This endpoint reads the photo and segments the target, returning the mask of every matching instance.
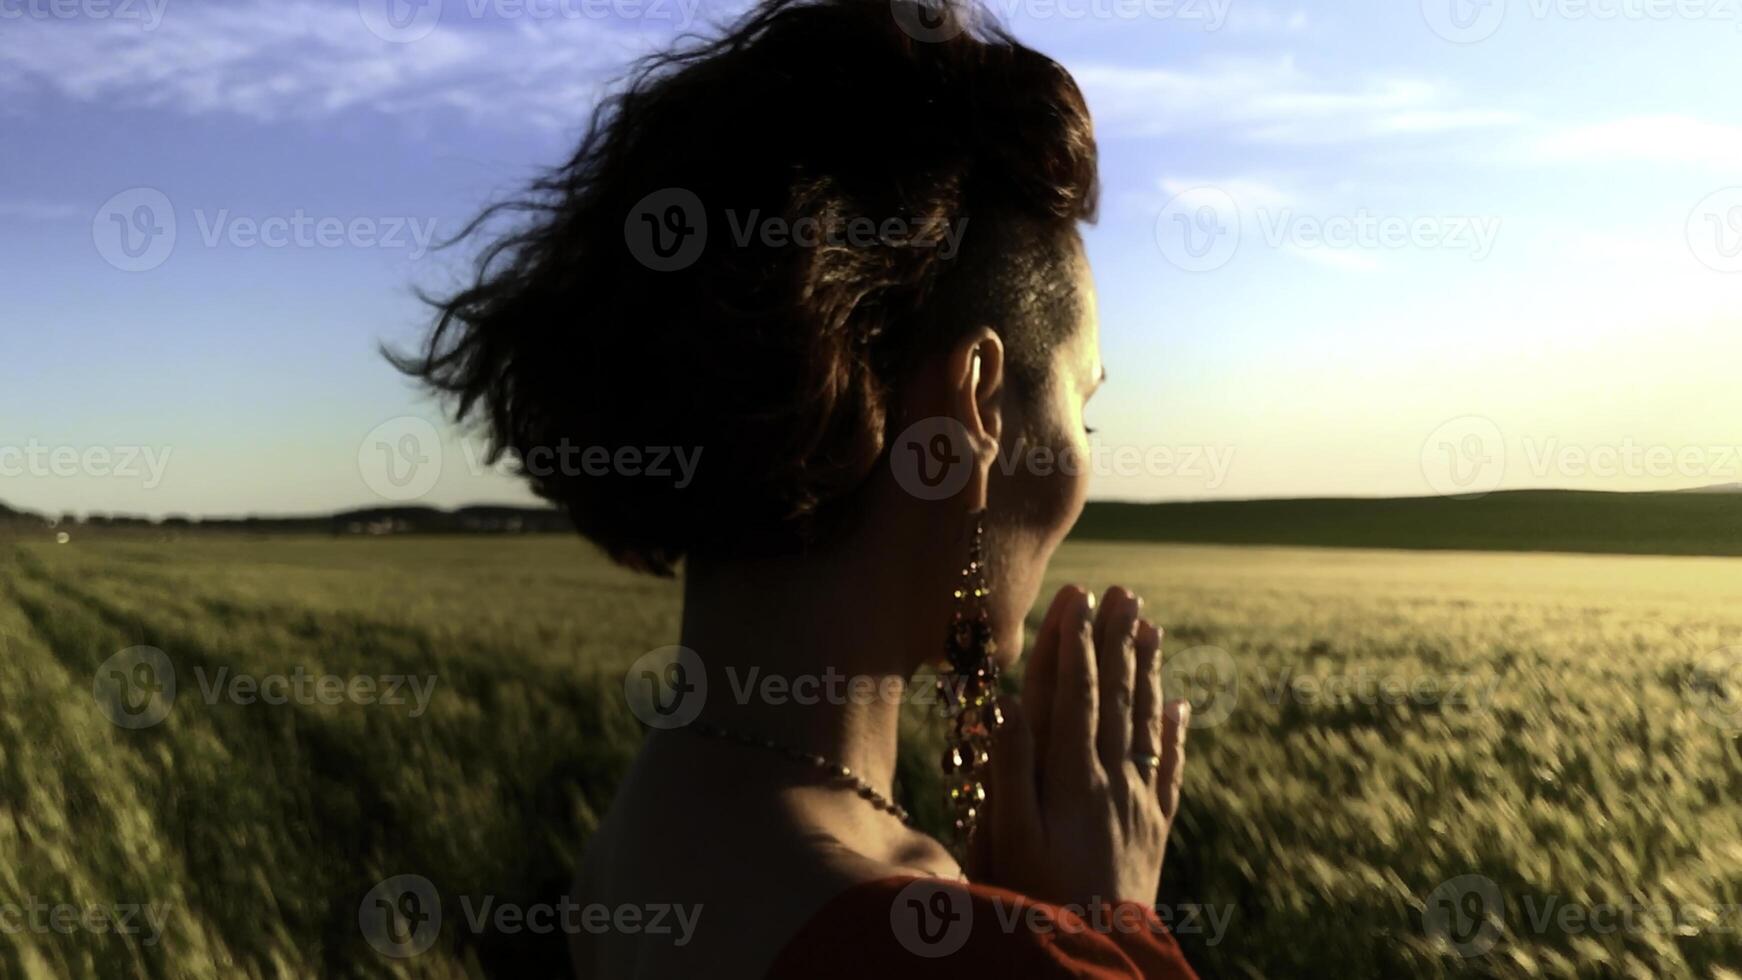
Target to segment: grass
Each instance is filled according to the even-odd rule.
[[[1090,504],[1076,530],[1077,538],[1096,540],[1455,550],[1742,556],[1742,495],[1731,493],[1614,493],[1552,490],[1499,492],[1468,500],[1442,496],[1411,498],[1353,498]]]
[[[162,935],[17,929],[0,941],[0,976],[555,976],[567,970],[561,936],[465,929],[455,897],[554,903],[641,735],[623,703],[622,670],[639,655],[676,637],[677,588],[612,569],[567,537],[346,539],[82,534],[65,547],[38,535],[0,543],[0,904],[149,905],[162,916]],[[1742,694],[1720,651],[1742,643],[1742,560],[1711,558],[1437,553],[1072,543],[1055,560],[1050,582],[1125,583],[1143,592],[1168,632],[1176,688],[1191,692],[1207,725],[1193,730],[1185,804],[1164,871],[1164,903],[1200,903],[1227,917],[1224,935],[1180,934],[1205,977],[1608,976],[1725,978],[1742,963],[1742,742],[1722,723]],[[202,688],[218,673],[434,677],[428,705],[209,702]],[[435,882],[449,915],[433,949],[407,960],[381,956],[359,930],[359,905],[378,880],[409,872]],[[164,650],[180,688],[162,723],[134,730],[109,723],[92,692],[106,659],[139,643]],[[1504,904],[1490,908],[1492,941],[1459,949],[1436,937],[1436,887],[1469,874],[1490,880]],[[923,820],[941,820],[932,770],[937,735],[914,717],[900,772]],[[1674,918],[1606,931],[1542,919],[1542,908],[1673,907]],[[1326,695],[1351,677],[1416,687],[1416,698]]]

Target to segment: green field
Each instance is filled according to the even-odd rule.
[[[1502,491],[1472,498],[1455,497],[1275,499],[1148,503],[1093,502],[1088,506],[1074,533],[1080,539],[1159,542],[1453,550],[1742,556],[1742,496],[1736,493],[1638,492],[1632,493],[1553,490]]]
[[[558,536],[354,538],[141,534],[0,539],[0,906],[143,907],[162,921],[161,935],[12,926],[0,940],[0,973],[9,976],[548,976],[566,969],[561,936],[468,929],[459,898],[528,904],[556,900],[640,735],[623,702],[621,671],[633,658],[676,639],[677,587],[610,569],[579,542]],[[1741,977],[1742,963],[1742,670],[1726,648],[1742,655],[1742,560],[1073,543],[1053,563],[1051,583],[1126,584],[1145,594],[1168,635],[1177,680],[1199,700],[1183,809],[1163,875],[1165,904],[1201,903],[1227,919],[1222,935],[1180,934],[1205,977],[1532,976]],[[438,886],[448,913],[435,948],[409,960],[383,957],[362,936],[358,905],[380,879],[420,873]],[[243,703],[204,692],[217,675],[433,678],[425,704]],[[162,722],[133,730],[110,723],[96,694],[111,656],[142,643],[166,652],[178,686]],[[1485,930],[1441,939],[1443,883],[1475,875],[1495,888]],[[905,790],[924,820],[940,818],[930,771],[935,737],[916,713],[902,768]],[[1639,909],[1617,928],[1611,908]]]

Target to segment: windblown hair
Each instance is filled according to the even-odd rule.
[[[728,556],[798,550],[827,533],[831,507],[861,484],[883,456],[894,399],[913,366],[977,326],[991,326],[1005,343],[1017,391],[1043,385],[1051,351],[1074,325],[1078,298],[1065,270],[1078,245],[1076,222],[1093,219],[1097,194],[1096,151],[1086,103],[1063,67],[1015,41],[957,0],[921,7],[904,0],[768,0],[722,35],[643,60],[597,109],[573,159],[472,222],[468,237],[504,213],[521,220],[482,250],[473,284],[449,297],[426,297],[438,313],[426,345],[414,355],[388,353],[397,367],[451,398],[457,420],[480,419],[496,452],[531,460],[535,451],[671,447],[701,453],[691,482],[565,466],[526,467],[535,492],[565,509],[580,532],[625,565],[666,575],[685,554]],[[699,253],[679,268],[636,249],[637,222],[669,218],[673,200],[700,204],[687,229],[705,228]],[[904,222],[906,235],[800,243],[744,231],[750,222],[839,229],[864,219]],[[959,251],[937,246],[950,228],[961,234]]]

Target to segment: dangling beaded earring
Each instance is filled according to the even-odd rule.
[[[1004,720],[997,702],[998,665],[995,656],[996,646],[986,606],[991,591],[986,581],[983,543],[985,510],[970,514],[971,527],[968,557],[954,594],[955,609],[945,643],[948,671],[938,676],[939,699],[946,708],[949,726],[942,764],[954,816],[955,842],[958,859],[965,855],[986,799],[984,787],[992,738]]]

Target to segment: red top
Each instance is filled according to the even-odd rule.
[[[1169,932],[1151,909],[1135,901],[1091,909],[1073,909],[1042,902],[1003,889],[936,878],[901,876],[860,883],[834,898],[802,928],[777,958],[768,976],[774,980],[813,980],[818,977],[918,980],[960,980],[978,977],[1097,980],[1198,980]]]

